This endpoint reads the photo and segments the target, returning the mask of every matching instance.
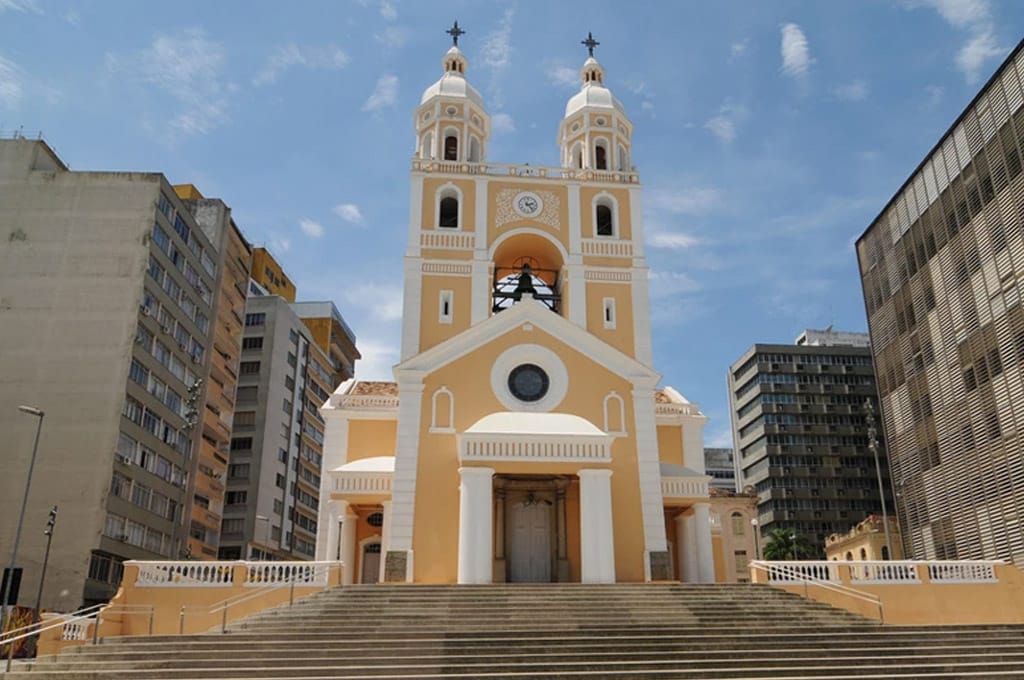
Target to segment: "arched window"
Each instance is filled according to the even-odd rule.
[[[583,161],[582,146],[577,143],[572,148],[570,152],[569,164],[571,168],[579,169],[583,169]]]
[[[459,203],[457,198],[453,196],[445,196],[440,200],[438,226],[448,228],[458,228],[458,221]]]
[[[601,237],[613,237],[618,235],[617,220],[617,206],[615,200],[610,194],[602,192],[594,200],[594,210],[593,214],[594,224],[594,235]]]
[[[620,144],[618,147],[618,163],[617,167],[619,171],[624,172],[629,171],[629,158],[624,146]]]
[[[624,402],[620,396],[613,390],[604,398],[604,429],[608,434],[624,436],[626,434]]]
[[[451,391],[444,386],[442,386],[432,394],[432,407],[431,426],[430,430],[433,432],[451,432],[453,427],[454,413],[454,397]]]
[[[598,236],[612,236],[614,232],[613,227],[612,212],[610,207],[606,205],[600,204],[596,208],[596,232]]]
[[[867,552],[865,548],[861,548],[860,551],[860,560],[862,561],[866,561],[867,559]]]
[[[881,555],[883,560],[888,560],[890,559],[888,547],[886,546],[882,546],[881,549]]]
[[[480,143],[478,138],[474,136],[470,137],[469,158],[469,162],[481,162],[481,156]]]
[[[458,141],[456,136],[449,134],[444,138],[444,160],[448,160],[453,161],[458,160]]]
[[[853,561],[853,556],[852,552],[848,551],[846,554],[846,561]]]
[[[740,512],[733,512],[731,515],[732,533],[736,536],[743,536],[745,533],[746,522],[743,516]]]
[[[420,152],[420,158],[428,160],[433,159],[434,155],[433,152],[433,132],[429,132],[424,135]]]
[[[604,145],[599,143],[595,147],[595,169],[602,170],[608,170],[607,155],[607,150]]]

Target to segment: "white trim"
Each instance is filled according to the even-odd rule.
[[[637,388],[632,391],[634,413],[636,454],[644,535],[645,554],[666,550],[666,539],[661,488],[661,475],[654,408],[654,390]],[[645,573],[649,579],[649,560],[646,560]]]
[[[525,324],[531,324],[549,334],[559,341],[637,386],[649,387],[652,391],[661,376],[647,365],[604,342],[579,326],[538,304],[517,304],[414,356],[405,358],[393,369],[401,384],[403,376],[419,382],[426,373],[434,371],[450,363],[505,334],[520,328]]]
[[[634,244],[633,258],[644,258],[644,236],[641,191],[640,187],[629,187],[630,216],[630,222],[631,240]],[[635,262],[635,266],[647,266],[642,262]]]
[[[565,435],[541,434],[534,436],[527,434],[467,433],[458,434],[459,461],[519,461],[535,463],[611,463],[611,436]]]
[[[358,544],[359,568],[358,578],[356,582],[362,584],[362,577],[364,570],[364,565],[365,549],[367,545],[376,544],[381,544],[380,559],[380,563],[383,564],[384,560],[383,540],[381,535],[375,534],[362,539]]]
[[[399,381],[399,408],[395,468],[392,489],[392,499],[391,550],[411,552],[413,547],[413,525],[417,478],[422,395],[424,388],[420,375],[416,378],[408,377]],[[411,570],[406,573],[411,577]]]
[[[419,347],[422,298],[422,269],[423,259],[416,257],[406,257],[404,270],[405,282],[403,296],[403,315],[401,357],[403,361],[419,354]]]
[[[431,400],[431,424],[429,432],[434,433],[454,433],[454,395],[446,386],[442,386],[433,393]],[[438,396],[448,396],[448,402],[447,425],[443,426],[438,426]]]
[[[434,260],[423,262],[421,270],[424,275],[438,275],[448,277],[468,277],[472,275],[472,265],[468,264],[453,262],[449,260]]]
[[[420,241],[419,234],[422,229],[423,214],[422,216],[423,180],[423,176],[413,176],[411,180],[410,189],[409,230],[409,234],[406,253],[407,257],[418,257],[420,253]]]
[[[471,302],[471,325],[475,325],[488,318],[490,311],[491,287],[491,263],[485,260],[475,259],[472,263]]]
[[[390,496],[392,492],[393,478],[393,472],[361,472],[332,471],[323,473],[324,477],[334,481],[330,488],[328,498],[336,494],[345,494],[374,495],[381,494]]]
[[[627,435],[624,402],[623,398],[613,390],[606,395],[603,401],[604,429],[608,434],[618,437],[623,437]],[[610,428],[611,412],[609,409],[609,404],[615,400],[618,404],[618,422],[620,427],[614,430]]]
[[[495,360],[490,373],[491,388],[498,400],[507,408],[512,411],[549,412],[560,404],[568,391],[569,377],[567,369],[559,356],[548,348],[535,344],[525,344],[512,347],[506,350]],[[526,363],[537,365],[546,372],[549,378],[549,388],[544,397],[534,402],[524,402],[516,398],[508,388],[508,374],[516,367]]]
[[[606,268],[588,267],[584,269],[584,281],[592,282],[630,284],[633,280],[632,272],[628,269],[618,268]]]
[[[454,316],[454,291],[449,289],[441,289],[439,293],[438,320],[438,324],[452,324]]]
[[[425,133],[421,134],[420,141],[420,146],[419,150],[420,158],[426,160],[434,160],[435,156],[434,151],[434,137],[432,129],[428,129]]]
[[[700,498],[704,499],[708,498],[710,477],[704,476],[694,477],[661,477],[661,493],[664,499],[675,499],[673,500]]]
[[[596,239],[617,239],[621,238],[618,201],[614,196],[606,191],[602,191],[594,195],[591,206],[592,220],[592,236]],[[599,205],[603,205],[609,208],[611,213],[612,231],[610,235],[598,235],[597,210]]]
[[[463,212],[464,198],[462,190],[452,182],[450,181],[439,187],[435,192],[435,203],[433,227],[436,229],[442,229],[446,231],[461,231],[463,228]],[[442,227],[440,224],[440,203],[445,198],[455,198],[457,201],[457,222],[456,227]]]
[[[649,288],[649,271],[647,267],[634,267],[632,273],[632,311],[634,323],[634,349],[636,359],[641,363],[648,366],[653,365],[653,351],[651,334]]]
[[[613,297],[604,297],[602,304],[602,316],[604,329],[608,330],[612,330],[616,329],[616,323],[617,319],[616,310],[616,299]]]
[[[385,582],[386,570],[386,557],[390,548],[390,541],[392,513],[392,500],[385,500],[381,502],[384,523],[382,527],[381,544],[380,568],[378,581],[381,583]]]

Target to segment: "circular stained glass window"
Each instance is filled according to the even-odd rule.
[[[546,372],[535,364],[522,364],[513,369],[509,375],[508,382],[509,390],[515,398],[525,402],[534,402],[543,398],[548,392],[550,381]]]

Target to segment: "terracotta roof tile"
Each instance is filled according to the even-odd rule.
[[[353,396],[367,396],[371,395],[386,396],[398,396],[398,392],[397,383],[388,381],[357,381],[353,387],[349,394]]]

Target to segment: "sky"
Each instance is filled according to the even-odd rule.
[[[72,169],[163,172],[172,183],[195,183],[205,196],[223,199],[250,242],[270,248],[298,287],[300,300],[333,300],[359,339],[358,378],[388,379],[398,358],[410,161],[415,149],[412,115],[423,91],[439,77],[453,19],[468,32],[459,41],[469,63],[466,77],[481,92],[493,122],[489,162],[558,165],[557,130],[567,99],[579,90],[586,32],[593,32],[607,87],[622,101],[634,125],[632,156],[644,188],[644,225],[650,273],[655,368],[711,418],[704,435],[707,446],[731,446],[726,374],[730,365],[755,342],[790,343],[806,327],[867,331],[853,244],[1024,34],[1024,2],[987,0],[869,0],[573,1],[365,0],[279,3],[233,0],[162,3],[113,0],[0,0],[0,136],[42,134]]]

